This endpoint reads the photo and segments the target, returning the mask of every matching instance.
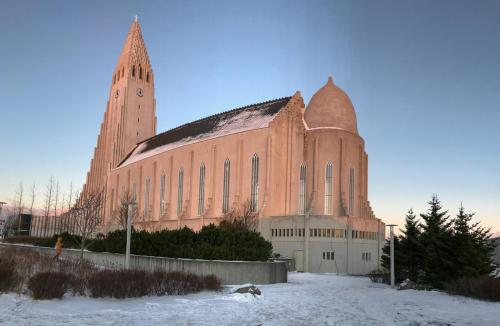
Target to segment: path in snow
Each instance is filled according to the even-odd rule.
[[[117,326],[136,325],[321,325],[500,325],[500,303],[489,303],[457,296],[452,296],[434,291],[394,290],[385,285],[371,283],[368,278],[323,274],[289,273],[289,284],[260,285],[263,295],[255,298],[248,294],[231,294],[227,289],[222,293],[206,292],[184,296],[149,297],[123,300],[111,299],[94,299],[67,295],[62,300],[42,301],[34,301],[27,297],[10,294],[0,295],[0,324],[11,325],[113,325]]]

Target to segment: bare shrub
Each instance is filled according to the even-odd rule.
[[[221,280],[217,277],[214,275],[205,275],[207,276],[203,276],[203,288],[210,291],[219,291],[221,288]]]
[[[459,279],[449,282],[445,284],[445,291],[451,294],[460,295],[479,299],[489,301],[500,301],[500,278],[494,278],[486,276],[482,277],[470,278],[465,278]]]
[[[372,270],[368,275],[368,276],[372,282],[377,283],[383,283],[390,284],[390,273],[386,272],[388,271],[378,270]]]
[[[198,292],[204,290],[219,290],[221,282],[215,275],[199,276],[191,273],[158,271],[152,272],[141,270],[100,270],[89,262],[84,260],[73,261],[69,260],[55,260],[49,256],[41,254],[28,248],[0,247],[0,291],[9,291],[14,290],[18,292],[30,293],[34,299],[41,299],[60,298],[70,289],[74,295],[89,295],[93,297],[111,297],[116,298],[139,297],[147,295],[180,295]]]
[[[74,241],[78,242],[79,244],[81,255],[81,259],[83,259],[84,250],[88,248],[93,242],[92,236],[94,235],[98,226],[103,222],[103,217],[104,193],[102,189],[101,191],[83,194],[71,209],[65,213],[74,224]]]
[[[73,295],[79,295],[83,296],[87,294],[89,280],[92,275],[97,272],[97,268],[91,263],[85,260],[77,260],[79,261],[72,262],[68,264],[60,264],[60,270],[71,275],[70,284],[70,288]]]
[[[72,276],[71,277],[69,285],[74,295],[75,294],[85,295],[89,276],[96,270],[96,267],[87,261],[81,261],[61,260],[55,261],[52,257],[41,254],[28,248],[0,247],[0,268],[7,264],[3,264],[4,261],[12,262],[15,276],[16,276],[14,285],[9,289],[18,293],[28,292],[27,285],[31,277],[38,273],[47,272],[61,272]]]
[[[120,229],[125,230],[127,227],[128,216],[128,212],[129,204],[135,204],[135,196],[128,190],[123,192],[120,199],[120,203],[119,207],[114,210],[111,215],[113,221]],[[138,217],[138,212],[137,205],[132,205],[132,221],[136,221]]]
[[[8,292],[16,287],[18,278],[17,274],[15,270],[15,263],[13,260],[0,257],[0,293],[4,292]]]
[[[118,298],[139,297],[147,295],[155,295],[159,296],[166,295],[181,295],[199,292],[203,290],[219,290],[221,282],[216,276],[212,275],[202,277],[191,273],[177,272],[167,272],[160,270],[154,272],[150,272],[141,270],[103,270],[93,274],[89,279],[88,286],[91,297],[109,297]]]
[[[221,224],[222,225],[230,226],[234,228],[255,231],[258,225],[258,212],[253,209],[251,203],[248,199],[242,205],[232,208],[229,212],[225,213],[222,219]]]
[[[141,297],[150,294],[153,282],[152,278],[152,274],[142,270],[101,270],[90,276],[88,283],[89,290],[91,296],[96,298],[101,297],[125,298],[132,297]]]
[[[42,272],[38,273],[31,277],[28,283],[28,287],[30,291],[31,297],[37,300],[44,299],[62,298],[68,289],[70,284],[71,277],[68,273],[52,271],[50,272]]]

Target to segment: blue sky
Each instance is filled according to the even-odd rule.
[[[461,202],[485,224],[500,232],[500,1],[147,1],[4,1],[0,3],[0,200],[10,201],[21,180],[26,188],[36,181],[40,201],[47,181],[52,174],[66,192],[71,180],[78,188],[83,184],[104,112],[114,67],[134,15],[138,14],[155,75],[158,123],[159,132],[204,116],[235,107],[290,95],[300,89],[306,102],[331,74],[335,83],[348,93],[357,111],[358,128],[365,141],[369,159],[369,197],[376,214],[387,222],[402,224],[408,207],[422,213],[433,193],[437,193],[453,215]]]

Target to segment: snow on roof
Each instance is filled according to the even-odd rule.
[[[228,111],[186,124],[157,135],[138,144],[118,166],[121,167],[164,152],[186,145],[195,143],[206,140],[250,130],[266,128],[280,110],[287,104],[291,97],[278,99],[252,105]]]

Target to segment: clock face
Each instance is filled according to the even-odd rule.
[[[144,96],[143,95],[143,89],[142,88],[138,88],[137,91],[137,95],[140,97]]]
[[[115,98],[118,98],[119,94],[119,90],[116,90],[115,94]]]

